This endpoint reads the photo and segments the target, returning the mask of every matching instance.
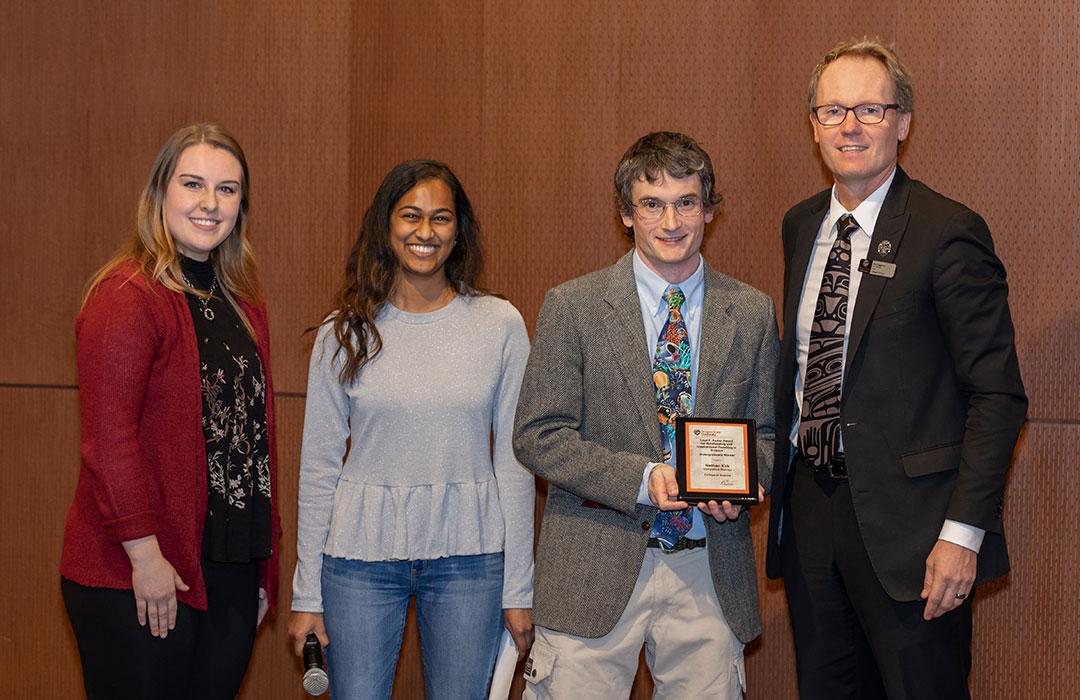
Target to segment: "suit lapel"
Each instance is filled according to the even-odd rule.
[[[701,324],[700,339],[691,338],[691,342],[698,342],[698,363],[694,402],[696,415],[706,415],[710,413],[710,398],[716,395],[716,384],[731,352],[736,330],[730,311],[732,300],[724,288],[721,275],[705,264],[704,295]]]
[[[642,423],[645,434],[649,435],[657,456],[661,451],[657,414],[656,400],[652,389],[651,362],[646,352],[647,343],[633,271],[632,249],[611,268],[610,280],[604,292],[604,301],[608,308],[603,315],[603,331],[609,344],[614,362],[621,373],[630,393],[633,405]]]
[[[797,322],[797,316],[803,285],[813,248],[814,242],[820,230],[822,221],[828,208],[830,191],[826,191],[825,196],[814,202],[809,213],[799,225],[788,265],[788,278],[786,282],[787,296],[785,303],[783,320],[785,341],[794,338]]]
[[[897,255],[910,215],[906,210],[908,196],[910,192],[910,180],[898,165],[895,177],[883,203],[874,231],[867,256],[869,260],[892,262]],[[851,362],[855,357],[871,316],[889,278],[863,273],[848,330],[848,345],[845,362]]]
[[[785,387],[793,387],[797,370],[797,316],[805,279],[815,240],[828,207],[831,190],[827,190],[808,205],[809,211],[797,225],[787,261],[787,278],[785,282],[785,294],[783,316],[783,333],[780,354],[780,364],[779,385]],[[790,416],[788,404],[782,410],[781,416]]]

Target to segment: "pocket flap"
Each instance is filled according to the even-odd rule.
[[[916,308],[915,297],[910,291],[890,300],[880,300],[874,311],[873,318],[879,319],[901,313]]]
[[[525,663],[523,675],[527,682],[533,684],[540,684],[549,677],[555,664],[555,654],[553,649],[537,638],[531,648],[530,654]]]
[[[917,477],[949,470],[955,470],[959,468],[962,444],[957,443],[902,456],[901,461],[906,475],[910,477]]]

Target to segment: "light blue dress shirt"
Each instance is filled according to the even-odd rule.
[[[633,259],[633,268],[644,328],[648,345],[646,349],[648,361],[651,367],[659,336],[668,317],[668,307],[662,296],[670,284],[645,264],[636,250]],[[704,267],[700,255],[697,268],[687,279],[677,284],[686,298],[681,309],[689,338],[691,350],[691,385],[694,399],[696,399],[701,318],[704,300]],[[692,528],[684,536],[690,539],[705,539],[706,532],[702,513],[694,507]],[[648,495],[648,477],[656,463],[650,462],[645,465],[637,502],[646,505],[654,505]],[[655,429],[659,431],[658,422]]]

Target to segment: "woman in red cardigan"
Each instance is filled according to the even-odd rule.
[[[245,157],[237,141],[220,126],[197,123],[174,132],[159,153],[140,202],[136,236],[90,280],[76,327],[81,426],[81,471],[67,522],[61,564],[61,589],[78,644],[88,698],[234,698],[244,677],[257,626],[276,597],[280,523],[277,510],[273,399],[265,311],[247,238],[249,176]]]

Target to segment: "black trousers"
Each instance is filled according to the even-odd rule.
[[[875,574],[859,530],[848,482],[814,474],[801,460],[796,460],[791,490],[784,518],[781,546],[783,573],[795,644],[800,695],[803,700],[875,699],[880,698],[962,700],[970,697],[967,681],[971,665],[971,595],[961,606],[932,621],[922,620],[925,601],[895,601],[886,594]]]
[[[232,699],[238,692],[250,658],[256,630],[258,603],[258,563],[234,564],[210,562],[203,560],[203,574],[208,596],[208,611],[202,612],[182,603],[178,604],[176,627],[163,639],[151,636],[148,626],[138,625],[133,591],[82,586],[67,579],[61,578],[61,590],[76,638],[82,663],[84,684],[88,700],[161,699],[165,700]]]

